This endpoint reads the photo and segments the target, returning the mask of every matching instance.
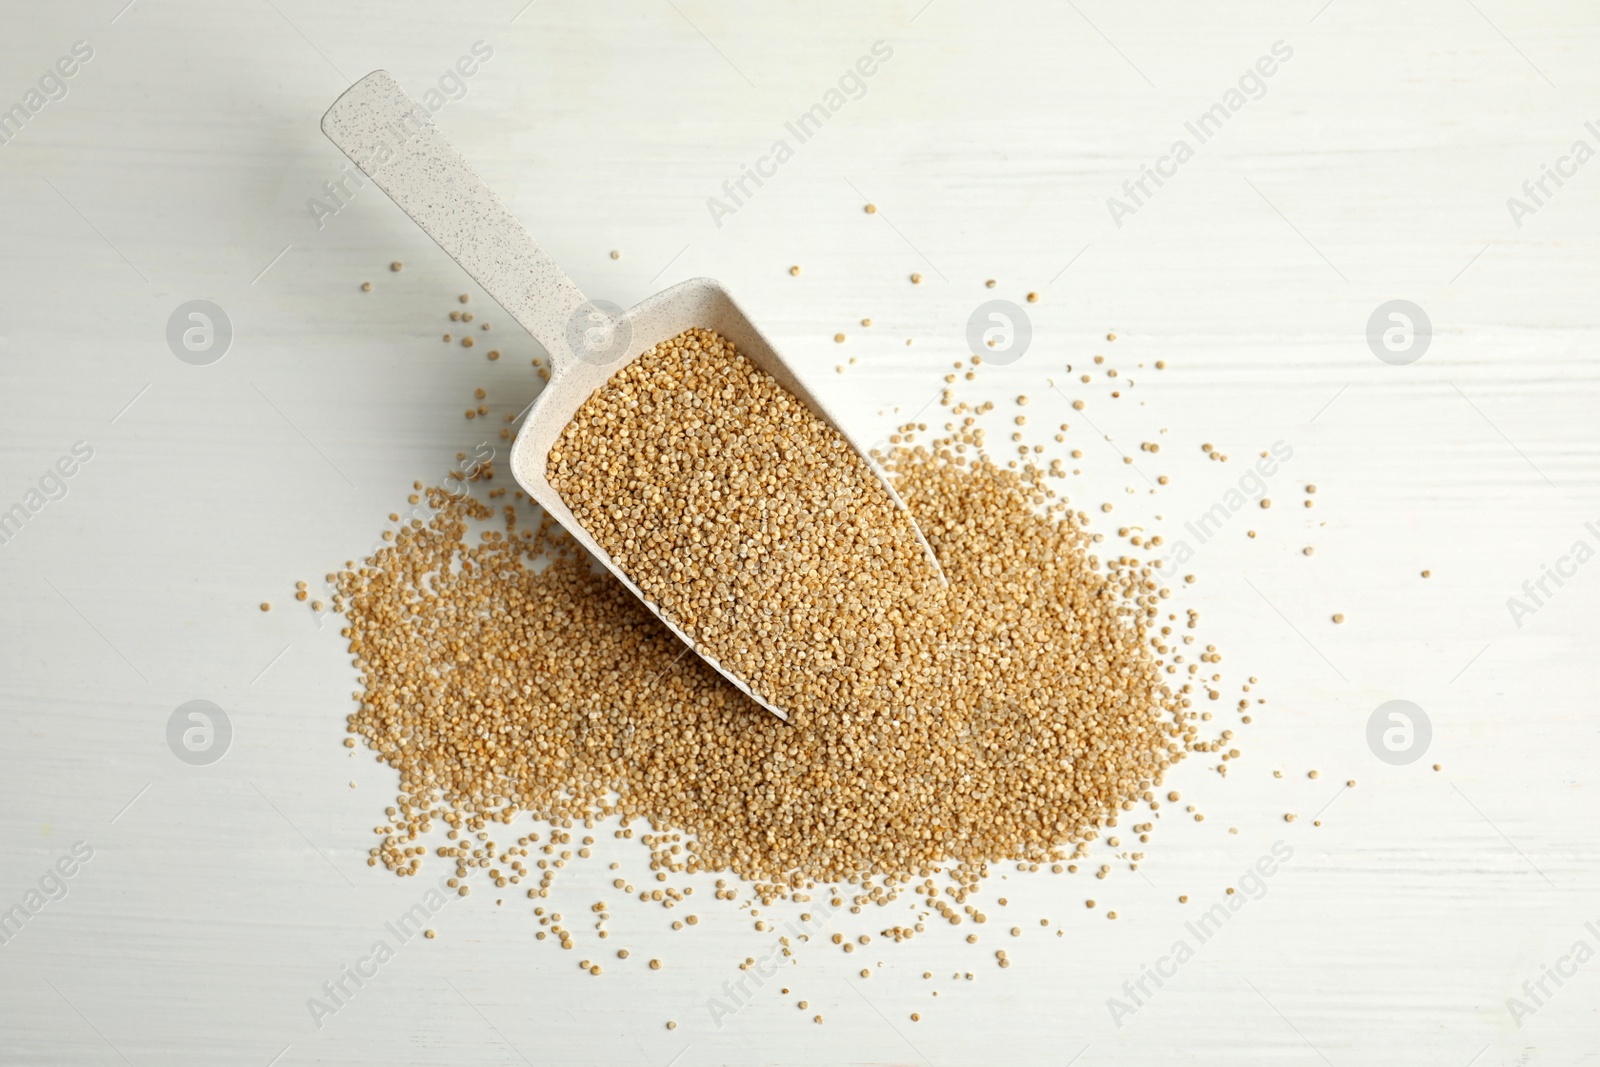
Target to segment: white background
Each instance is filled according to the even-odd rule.
[[[743,4],[696,0],[519,4],[152,0],[27,5],[9,0],[0,32],[0,106],[9,107],[78,39],[95,55],[0,154],[0,508],[17,503],[78,440],[95,454],[0,553],[0,908],[10,908],[80,839],[95,855],[0,952],[0,1061],[8,1063],[1025,1063],[1572,1064],[1600,1057],[1600,960],[1588,963],[1518,1028],[1505,1002],[1599,925],[1593,562],[1517,626],[1506,602],[1600,523],[1596,367],[1600,161],[1583,168],[1518,227],[1505,202],[1600,120],[1600,18],[1589,4],[1461,0],[1252,3]],[[1039,291],[1028,355],[976,382],[971,399],[1033,393],[1035,425],[1069,421],[1082,472],[1065,489],[1105,527],[1164,515],[1169,535],[1212,504],[1276,440],[1295,451],[1271,487],[1277,508],[1242,512],[1195,558],[1180,604],[1197,606],[1232,686],[1255,674],[1266,697],[1227,781],[1193,760],[1171,778],[1208,816],[1197,824],[1170,808],[1139,872],[997,880],[982,944],[951,928],[848,957],[816,943],[719,1030],[706,1001],[771,941],[734,907],[701,899],[699,928],[674,934],[668,911],[614,904],[611,942],[634,955],[595,980],[552,944],[535,942],[526,900],[480,891],[449,908],[320,1030],[305,1004],[421,892],[363,863],[393,774],[339,743],[355,675],[336,635],[291,603],[292,585],[362,554],[417,478],[437,480],[485,431],[461,417],[475,386],[490,389],[491,429],[535,394],[532,340],[497,322],[501,362],[439,341],[455,293],[477,290],[373,187],[318,228],[305,203],[344,163],[316,122],[350,80],[383,66],[419,96],[481,39],[495,54],[435,120],[588,294],[626,305],[696,274],[725,282],[863,440],[874,439],[934,396],[979,302]],[[1117,1027],[1106,1003],[1278,839],[1294,857],[1177,976]],[[894,56],[765,187],[718,228],[705,203],[881,38]],[[1117,227],[1105,204],[1280,39],[1294,55],[1155,197]],[[1437,331],[1419,363],[1380,363],[1363,336],[1372,309],[1397,297],[1421,304]],[[220,763],[185,766],[164,741],[172,709],[197,697],[225,707],[235,735]],[[168,315],[194,297],[222,305],[236,336],[213,366],[180,363],[164,339]],[[1367,748],[1367,717],[1395,697],[1426,709],[1434,738],[1421,762],[1389,767]],[[641,878],[642,854],[603,835],[600,859],[570,871],[556,904],[574,916],[609,890],[610,860]],[[1118,401],[1064,373],[1100,351],[1137,383]],[[908,919],[904,903],[833,924],[851,936]],[[1045,380],[1090,404],[1078,419]]]

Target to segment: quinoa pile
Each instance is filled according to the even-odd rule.
[[[670,872],[725,871],[751,881],[764,900],[823,884],[879,878],[890,897],[909,879],[943,871],[970,887],[994,860],[1034,867],[1082,858],[1099,830],[1139,804],[1155,810],[1164,773],[1191,752],[1225,752],[1231,730],[1203,739],[1196,699],[1218,700],[1217,677],[1182,655],[1195,619],[1160,610],[1165,591],[1149,561],[1095,554],[1085,515],[1054,493],[1038,466],[1001,467],[979,451],[969,454],[970,431],[914,445],[910,426],[884,463],[949,579],[942,585],[871,472],[837,437],[715,335],[693,330],[634,362],[579,413],[570,454],[587,456],[603,436],[610,448],[588,468],[553,451],[551,481],[651,598],[792,715],[787,724],[767,713],[700,660],[549,520],[498,487],[481,500],[492,463],[458,485],[426,490],[433,517],[405,524],[391,542],[334,579],[363,690],[347,728],[399,772],[401,794],[369,862],[408,876],[422,867],[421,836],[443,821],[460,885],[479,868],[498,887],[527,884],[530,897],[548,896],[556,862],[526,866],[528,836],[497,844],[489,831],[523,812],[559,825],[614,816],[646,822],[658,881]],[[928,908],[960,920],[927,882]]]

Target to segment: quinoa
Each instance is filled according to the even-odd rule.
[[[335,576],[363,691],[347,728],[400,774],[400,794],[368,862],[408,876],[423,866],[419,837],[441,821],[452,839],[438,850],[462,879],[485,867],[497,885],[529,884],[529,896],[546,896],[562,857],[535,873],[524,864],[529,840],[495,843],[491,827],[525,813],[558,826],[620,815],[624,837],[643,819],[659,882],[671,872],[727,871],[755,882],[762,897],[880,875],[885,884],[856,902],[891,900],[908,877],[942,870],[967,887],[1001,859],[1027,866],[1083,856],[1098,828],[1154,796],[1166,773],[1190,752],[1221,750],[1199,736],[1196,666],[1168,656],[1172,625],[1161,625],[1159,577],[1148,561],[1095,555],[1086,522],[1031,464],[1016,470],[965,450],[971,431],[912,446],[910,427],[884,463],[949,579],[940,584],[902,513],[847,444],[713,334],[694,330],[629,366],[590,403],[587,436],[552,450],[552,482],[649,597],[792,715],[781,723],[687,650],[623,587],[595,568],[564,531],[523,504],[493,506],[460,489],[494,476],[489,463],[460,485],[426,490],[432,518],[413,520],[366,561]],[[960,923],[928,882],[929,907]]]
[[[581,407],[550,453],[547,476],[577,518],[639,587],[707,652],[785,712],[844,710],[890,679],[910,678],[933,659],[948,659],[915,615],[936,609],[939,577],[926,558],[911,521],[848,442],[714,332],[691,330],[643,353]]]

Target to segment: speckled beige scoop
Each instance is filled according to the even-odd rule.
[[[349,158],[546,348],[550,358],[550,380],[535,402],[512,448],[512,470],[521,487],[678,636],[752,699],[783,719],[786,712],[754,692],[747,681],[695,646],[695,642],[642,593],[639,587],[580,523],[546,478],[547,455],[579,408],[619,370],[656,345],[695,327],[715,331],[864,455],[858,443],[808,389],[718,282],[704,278],[685,281],[623,310],[588,300],[434,126],[429,116],[386,71],[374,71],[347,90],[322,117],[322,130]],[[867,460],[881,485],[914,528],[902,501],[877,464]],[[915,532],[931,568],[943,579],[936,558],[920,530]]]

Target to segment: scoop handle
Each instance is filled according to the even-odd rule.
[[[360,79],[338,98],[321,120],[321,131],[550,353],[552,379],[573,359],[568,329],[587,299],[433,124],[427,111],[415,102],[386,70],[377,70]]]

